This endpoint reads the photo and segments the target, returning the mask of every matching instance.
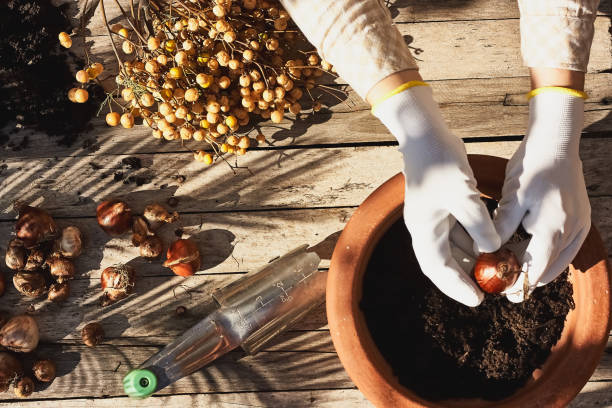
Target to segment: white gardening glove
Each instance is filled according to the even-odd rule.
[[[510,301],[519,302],[524,299],[523,289],[525,276],[528,275],[528,292],[552,281],[568,266],[578,252],[590,229],[590,206],[585,184],[579,152],[579,142],[584,118],[584,93],[565,88],[547,87],[531,91],[529,123],[525,138],[507,165],[501,200],[495,216],[495,224],[503,243],[507,241],[522,223],[524,228],[532,237],[522,258],[524,272],[514,286],[505,291]]]
[[[495,251],[501,243],[484,205],[480,200],[462,141],[450,133],[442,118],[429,87],[422,84],[391,96],[377,106],[375,113],[397,139],[404,156],[404,173],[406,177],[405,220],[412,237],[414,249],[422,270],[445,294],[469,306],[476,306],[482,301],[483,295],[468,273],[464,272],[453,257],[449,241],[449,232],[458,219],[476,241],[481,251]],[[295,22],[324,59],[333,64],[339,75],[347,81],[363,99],[375,85],[388,76],[398,72],[418,68],[399,30],[394,26],[389,12],[381,0],[281,0]],[[468,259],[459,255],[458,259]]]
[[[479,195],[463,142],[449,131],[433,98],[431,88],[421,83],[389,97],[375,106],[373,112],[399,141],[399,150],[403,153],[405,184],[404,220],[412,238],[413,248],[422,270],[443,293],[467,306],[476,306],[481,303],[484,295],[468,272],[464,271],[453,257],[449,240],[450,231],[458,220],[473,239],[480,252],[492,252],[498,249],[501,242],[490,217]]]

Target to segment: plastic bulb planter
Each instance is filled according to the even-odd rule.
[[[509,397],[500,401],[487,401],[480,399],[460,399],[431,402],[420,397],[400,384],[371,337],[359,305],[362,295],[362,281],[372,252],[383,235],[402,215],[404,183],[403,176],[398,174],[382,185],[365,200],[352,216],[337,242],[332,258],[327,284],[327,315],[332,339],[341,361],[352,380],[369,401],[378,407],[487,407],[506,408],[523,406],[552,408],[565,406],[576,396],[592,375],[599,362],[607,343],[610,329],[610,286],[611,278],[606,251],[598,231],[593,227],[570,268],[575,308],[568,314],[561,337],[542,367],[535,370],[527,384]],[[469,155],[469,161],[478,183],[478,189],[484,195],[499,201],[507,160],[493,156]]]

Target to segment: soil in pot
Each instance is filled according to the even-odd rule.
[[[432,401],[453,398],[480,398],[497,401],[512,394],[526,383],[535,369],[541,366],[549,355],[551,348],[559,339],[569,310],[573,308],[572,288],[567,271],[553,282],[538,289],[523,303],[515,304],[498,295],[487,295],[482,304],[476,308],[467,307],[443,295],[421,271],[413,252],[409,234],[401,218],[384,235],[372,255],[364,277],[362,299],[360,305],[373,340],[402,385],[424,398]]]

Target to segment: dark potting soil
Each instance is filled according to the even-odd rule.
[[[487,295],[481,305],[475,308],[464,306],[441,293],[421,271],[412,249],[410,236],[401,218],[385,234],[372,254],[364,279],[361,308],[374,341],[401,384],[428,400],[439,400],[451,398],[479,398],[497,400],[511,395],[530,378],[533,370],[541,366],[549,355],[551,348],[560,338],[567,313],[573,308],[572,287],[566,272],[553,282],[535,290],[528,300],[516,304],[499,295]]]
[[[49,0],[9,0],[0,2],[0,94],[0,145],[10,143],[14,149],[27,147],[27,135],[16,141],[10,140],[17,129],[24,128],[43,132],[49,135],[58,137],[58,144],[71,145],[82,132],[88,128],[88,123],[97,110],[97,93],[101,92],[97,86],[90,85],[87,89],[91,98],[84,104],[71,103],[67,97],[68,90],[77,84],[74,76],[77,68],[84,65],[73,54],[59,45],[58,35],[62,30],[70,33],[72,29],[69,21],[59,8],[54,7]]]

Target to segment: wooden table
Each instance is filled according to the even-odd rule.
[[[0,303],[15,312],[34,307],[43,335],[38,354],[51,356],[58,364],[59,376],[50,386],[19,405],[26,407],[204,406],[335,407],[371,406],[350,380],[337,357],[327,329],[323,306],[253,358],[236,351],[144,402],[125,398],[121,382],[124,375],[200,319],[211,289],[227,283],[303,243],[318,245],[326,269],[336,238],[355,208],[378,186],[402,168],[394,140],[350,89],[348,99],[312,117],[286,119],[281,127],[265,123],[261,129],[269,142],[238,159],[242,168],[233,173],[223,161],[208,167],[193,161],[190,150],[195,144],[159,143],[142,126],[130,131],[108,128],[100,121],[72,147],[60,147],[45,135],[31,134],[28,148],[16,151],[5,147],[0,158],[0,246],[5,249],[13,223],[12,200],[17,198],[48,209],[62,226],[73,224],[83,229],[87,248],[77,262],[78,275],[72,283],[72,298],[64,305],[26,301],[11,287]],[[393,17],[420,61],[421,73],[430,83],[452,129],[465,140],[468,152],[510,157],[524,133],[528,113],[525,96],[529,80],[520,59],[518,10],[514,0],[457,0],[426,2],[405,0],[392,5]],[[586,127],[580,147],[595,224],[599,227],[608,249],[612,251],[612,146],[610,0],[603,0],[598,16],[587,81]],[[204,256],[204,266],[196,276],[186,279],[175,276],[157,262],[143,262],[126,237],[111,239],[98,228],[94,217],[96,204],[108,197],[123,197],[137,212],[153,201],[164,203],[171,197],[177,197],[181,223],[162,229],[164,240],[170,241],[178,228],[198,242]],[[98,306],[100,271],[108,265],[128,261],[137,268],[139,277],[133,297],[104,309]],[[612,342],[600,365],[571,407],[612,406]],[[111,64],[109,47],[97,11],[89,25],[94,52],[108,68]],[[83,346],[80,340],[80,327],[93,320],[100,321],[106,330],[106,342],[93,350]],[[143,168],[130,169],[125,158],[138,157]],[[188,308],[188,316],[179,318],[173,313],[179,304]],[[108,15],[116,23],[118,10],[108,4]],[[1,398],[11,399],[13,394],[0,394]]]

